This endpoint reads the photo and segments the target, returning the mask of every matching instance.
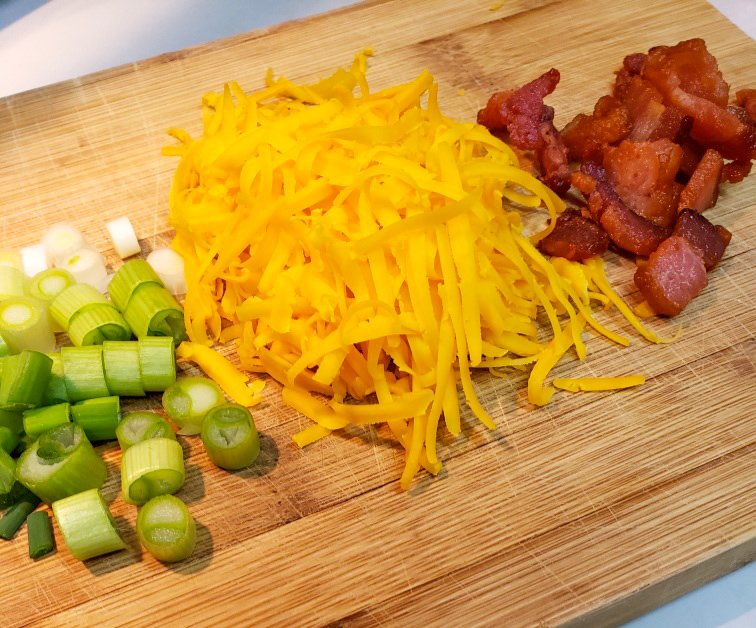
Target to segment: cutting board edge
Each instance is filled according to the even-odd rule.
[[[721,551],[717,551],[707,558],[661,580],[627,595],[620,597],[561,624],[561,628],[593,628],[597,626],[618,626],[654,610],[755,561],[756,561],[756,534]]]

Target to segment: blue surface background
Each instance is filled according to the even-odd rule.
[[[16,0],[0,0],[0,96],[18,92],[232,35],[349,5],[353,0],[191,0]],[[628,628],[660,628],[664,627],[707,628],[719,626],[730,628],[756,628],[756,562],[707,585],[627,624]],[[712,0],[713,4],[751,36],[756,32],[756,0]]]

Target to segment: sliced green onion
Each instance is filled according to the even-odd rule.
[[[103,360],[103,350],[101,345],[94,345],[85,347],[63,347],[61,351],[64,373],[64,379],[69,400],[73,402],[94,398],[111,396],[105,378]]]
[[[8,411],[4,410],[0,410],[0,448],[9,454],[13,452],[19,444],[23,430],[23,419],[21,413]]]
[[[126,262],[115,274],[109,285],[109,293],[111,298],[118,309],[123,312],[130,302],[134,291],[140,286],[146,283],[154,283],[162,287],[163,285],[154,269],[144,260],[138,259]]]
[[[39,510],[28,515],[27,519],[29,556],[33,559],[37,559],[52,552],[54,548],[54,540],[51,522],[47,513],[43,510]]]
[[[18,457],[25,451],[35,442],[35,439],[25,434],[23,434],[17,446],[13,453],[14,456]]]
[[[196,543],[196,524],[184,503],[172,495],[162,495],[151,499],[140,509],[136,525],[137,533],[141,543],[154,557],[163,562],[176,562],[187,558],[193,553]]]
[[[152,392],[158,392],[166,390],[176,379],[175,345],[172,337],[147,337],[139,340],[138,345],[142,385],[145,391]]]
[[[62,292],[75,283],[73,276],[66,270],[57,268],[44,270],[38,273],[31,278],[27,285],[27,292],[30,296],[43,302],[50,303]]]
[[[15,534],[30,514],[36,509],[40,502],[36,496],[26,492],[23,497],[13,505],[0,521],[0,538],[7,540],[12,539]]]
[[[113,395],[128,396],[145,396],[145,391],[142,385],[139,357],[139,346],[137,342],[121,341],[105,341],[103,345],[103,357],[105,376],[108,388]]]
[[[183,310],[173,296],[161,285],[153,283],[144,283],[133,292],[130,302],[123,311],[124,317],[138,338],[143,338],[149,336],[172,336],[176,345],[186,338]]]
[[[144,504],[155,496],[176,493],[184,483],[185,475],[182,446],[174,439],[166,438],[152,438],[134,444],[123,453],[121,465],[122,491],[124,502],[134,504]]]
[[[50,306],[50,311],[53,318],[64,330],[68,330],[75,316],[86,311],[91,308],[98,305],[106,305],[114,308],[113,304],[92,286],[88,284],[75,284],[66,289],[55,297]]]
[[[131,336],[131,329],[123,317],[110,303],[94,305],[85,311],[76,314],[73,318],[68,329],[69,336],[74,346],[84,346],[100,344],[107,340],[128,340]]]
[[[201,427],[201,438],[209,457],[213,463],[222,468],[231,470],[240,469],[251,464],[258,456],[260,449],[260,440],[251,414],[247,408],[238,404],[226,404],[209,410]]]
[[[69,550],[74,557],[81,561],[97,556],[120,550],[126,547],[121,537],[108,507],[99,490],[93,489],[58,500],[52,504],[53,513]]]
[[[45,432],[58,426],[66,424],[71,421],[71,407],[69,403],[65,402],[51,406],[32,409],[24,411],[23,416],[23,424],[25,433],[35,439]]]
[[[107,475],[106,466],[87,439],[81,427],[73,422],[65,425],[61,425],[45,433],[23,453],[17,461],[16,476],[19,481],[42,500],[48,503],[93,488],[100,488],[105,482]]]
[[[162,398],[162,405],[168,415],[180,427],[180,433],[190,435],[199,433],[206,414],[213,408],[224,404],[225,400],[222,390],[213,380],[203,377],[185,377],[180,379],[166,389]]]
[[[16,472],[16,461],[4,449],[0,449],[0,495],[8,495],[16,482],[15,470]]]
[[[116,440],[116,431],[120,418],[120,401],[118,396],[111,396],[81,401],[70,408],[74,422],[81,426],[90,441]]]
[[[169,438],[175,440],[176,436],[170,423],[163,417],[155,412],[135,412],[125,415],[116,429],[116,437],[122,451],[125,451],[136,443],[153,438]]]
[[[7,356],[12,354],[13,352],[10,347],[4,336],[0,332],[0,358]]]
[[[7,342],[12,352],[16,353],[22,350],[27,349],[47,353],[54,350],[56,342],[47,310],[43,304],[34,298],[23,296],[5,299],[0,305],[0,331]]]
[[[65,269],[71,273],[78,282],[91,285],[95,285],[107,276],[107,271],[105,266],[104,259],[98,251],[85,247],[75,251],[63,259],[63,260],[58,266]]]
[[[52,359],[52,364],[50,378],[40,405],[45,406],[58,404],[69,400],[65,384],[63,364],[60,353],[52,353],[47,355]]]
[[[25,350],[18,355],[8,356],[2,359],[2,379],[0,383],[0,409],[11,410],[23,410],[39,406],[49,382],[52,364],[52,360],[43,353]]]
[[[0,300],[3,300],[14,297],[20,297],[24,295],[25,279],[23,272],[18,268],[11,266],[2,265],[0,268]]]
[[[22,262],[20,254],[16,249],[2,249],[0,252],[0,266],[4,266],[16,268],[18,270],[22,270]]]

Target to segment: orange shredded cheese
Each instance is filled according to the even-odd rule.
[[[268,73],[264,90],[246,95],[235,82],[203,98],[203,135],[195,140],[177,129],[170,132],[182,145],[170,147],[164,153],[182,156],[173,179],[170,220],[177,233],[172,245],[184,258],[188,285],[185,309],[189,341],[180,346],[179,356],[196,362],[233,397],[247,405],[260,394],[249,390],[245,377],[209,348],[216,341],[235,341],[243,369],[268,373],[283,385],[283,400],[314,423],[293,437],[298,446],[307,445],[347,426],[385,423],[407,452],[400,486],[407,488],[421,466],[436,474],[441,466],[435,443],[441,424],[453,434],[460,433],[459,383],[468,407],[488,428],[495,425],[475,393],[472,369],[531,368],[527,395],[534,404],[546,404],[556,389],[547,383],[549,372],[572,346],[581,360],[587,355],[582,333],[585,327],[623,346],[629,342],[597,322],[591,304],[615,305],[649,341],[665,341],[645,329],[608,285],[599,260],[586,265],[544,258],[532,244],[549,232],[565,204],[523,168],[510,148],[478,125],[447,119],[438,108],[438,87],[427,71],[407,83],[372,92],[366,78],[366,53],[356,55],[353,65],[315,84],[297,85]],[[525,235],[518,207],[546,208],[552,225],[532,236]],[[378,403],[352,403],[374,396]]]
[[[242,373],[227,359],[220,354],[206,346],[185,341],[175,350],[180,361],[189,361],[195,363],[206,373],[237,403],[249,407],[256,405],[261,402],[261,395],[264,385],[263,381],[257,380],[248,385],[247,382],[249,378]]]
[[[630,376],[606,377],[566,378],[555,378],[553,381],[553,387],[571,392],[588,391],[605,391],[622,389],[641,385],[645,383],[645,377],[642,375],[634,375]]]

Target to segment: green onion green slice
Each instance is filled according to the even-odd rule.
[[[237,404],[226,404],[209,410],[201,427],[201,438],[209,457],[213,463],[222,468],[230,470],[240,469],[249,465],[257,458],[260,450],[260,440],[250,412],[247,408]]]

